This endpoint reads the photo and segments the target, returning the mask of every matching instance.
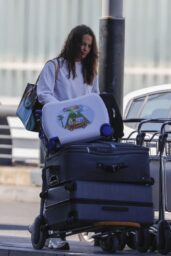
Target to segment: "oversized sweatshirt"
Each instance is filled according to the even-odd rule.
[[[76,62],[75,64],[76,76],[73,80],[72,73],[69,79],[68,76],[68,72],[67,65],[66,61],[62,61],[62,59],[59,59],[59,66],[57,69],[57,75],[56,79],[55,76],[56,72],[54,63],[51,61],[47,62],[41,72],[40,75],[37,85],[37,93],[39,102],[43,105],[49,102],[53,102],[66,100],[74,98],[88,94],[93,92],[94,93],[99,93],[99,88],[97,76],[94,79],[92,85],[87,85],[89,84],[84,83],[83,79],[82,70],[82,66],[81,62]],[[56,65],[58,65],[56,59],[52,61],[56,61]]]

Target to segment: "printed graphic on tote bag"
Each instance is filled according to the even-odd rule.
[[[91,108],[87,106],[83,105],[76,105],[69,107],[65,108],[61,111],[57,117],[58,119],[58,124],[63,128],[72,131],[79,128],[85,128],[90,124],[92,123],[94,118],[94,114]]]

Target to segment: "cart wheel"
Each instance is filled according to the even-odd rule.
[[[141,229],[137,230],[136,235],[136,248],[138,251],[143,253],[147,252],[148,248],[149,250],[150,244],[150,234],[148,229],[144,228],[139,228]]]
[[[118,247],[118,240],[116,236],[112,236],[108,235],[110,236],[101,239],[100,242],[100,246],[104,252],[109,252],[107,253],[115,252]]]
[[[126,236],[126,243],[128,247],[134,250],[135,248],[136,250],[136,233],[132,231],[130,232],[128,232]]]
[[[34,249],[42,249],[44,246],[46,238],[46,233],[42,228],[42,227],[45,223],[44,218],[40,216],[37,216],[34,221],[33,226],[33,230],[31,234],[31,239],[32,245]]]
[[[171,248],[171,230],[170,226],[168,222],[164,220],[161,220],[158,224],[157,242],[157,246],[158,252],[162,254],[166,254],[170,252]]]
[[[125,248],[126,242],[126,233],[124,232],[118,232],[116,235],[118,240],[118,244],[117,249],[119,250],[123,250]]]

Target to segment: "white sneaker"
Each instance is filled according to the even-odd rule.
[[[67,241],[63,240],[60,238],[50,238],[48,246],[48,248],[53,249],[65,250],[69,250],[69,245]]]

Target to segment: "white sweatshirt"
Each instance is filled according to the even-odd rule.
[[[99,93],[99,88],[97,76],[95,78],[92,85],[85,84],[83,80],[82,72],[81,68],[81,62],[76,62],[75,66],[76,70],[76,76],[73,80],[72,75],[72,73],[70,78],[68,78],[68,72],[66,64],[66,61],[61,64],[60,67],[57,72],[57,78],[55,82],[55,66],[51,61],[46,63],[40,75],[37,85],[37,93],[39,102],[44,105],[45,104],[49,102],[68,100],[69,99],[74,98],[91,93]],[[52,60],[56,61],[57,64],[57,60]],[[59,61],[61,62],[61,58]]]

